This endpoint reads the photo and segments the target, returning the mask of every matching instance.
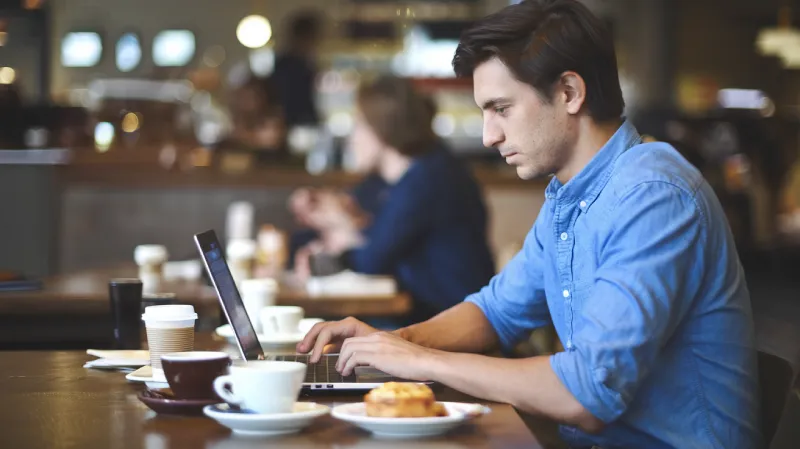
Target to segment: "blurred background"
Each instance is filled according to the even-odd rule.
[[[1,0],[0,5],[0,253],[0,268],[34,278],[105,267],[131,260],[133,248],[143,242],[164,245],[175,259],[195,256],[190,235],[206,228],[224,229],[230,204],[245,201],[253,205],[255,225],[269,224],[290,233],[297,226],[285,203],[293,190],[305,186],[346,188],[358,182],[345,146],[354,123],[354,99],[359,83],[385,73],[409,78],[436,101],[433,131],[476,172],[490,215],[489,242],[498,266],[517,249],[538,212],[547,180],[522,183],[494,152],[481,147],[482,119],[473,101],[470,81],[453,79],[450,63],[460,32],[477,18],[509,4],[508,0],[402,1],[371,0],[230,0]],[[800,106],[800,0],[585,0],[609,24],[615,37],[628,116],[648,138],[671,142],[707,176],[724,205],[755,291],[761,278],[771,289],[792,285],[800,231],[800,173],[796,168]]]
[[[231,239],[231,222],[244,213],[251,238],[262,225],[289,235],[299,229],[287,203],[293,191],[307,186],[346,189],[360,182],[346,144],[354,125],[355,98],[359,84],[387,73],[409,78],[437,104],[432,130],[472,169],[482,189],[489,216],[488,242],[498,270],[519,247],[542,205],[547,179],[523,183],[495,152],[481,147],[482,118],[472,99],[471,81],[454,79],[450,63],[461,31],[476,19],[514,2],[509,0],[0,0],[0,270],[11,276],[40,279],[131,263],[136,245],[158,244],[175,260],[197,258],[191,235],[211,227]],[[648,138],[670,142],[704,173],[725,207],[749,280],[760,338],[795,361],[800,339],[800,284],[795,271],[800,259],[800,171],[797,164],[800,111],[800,0],[584,0],[611,27],[615,38],[627,115]]]
[[[92,268],[129,259],[133,246],[147,240],[168,245],[171,254],[192,254],[190,233],[206,226],[222,227],[225,208],[237,198],[255,202],[257,220],[290,229],[293,223],[284,205],[289,191],[303,185],[345,186],[353,181],[344,142],[352,127],[354,94],[360,81],[388,73],[411,78],[438,103],[433,129],[462,158],[470,162],[482,183],[492,216],[491,245],[496,255],[522,239],[536,214],[545,182],[520,183],[497,155],[481,146],[481,117],[472,100],[470,81],[453,79],[450,63],[461,30],[475,19],[510,3],[504,0],[418,1],[350,0],[312,1],[234,0],[223,4],[214,0],[3,0],[0,4],[0,140],[5,215],[0,222],[0,266],[35,276]],[[800,32],[794,25],[800,17],[800,2],[786,0],[587,0],[587,4],[608,22],[615,35],[628,116],[650,137],[674,143],[705,174],[723,200],[741,251],[757,257],[789,249],[800,226],[796,213],[800,184],[795,172],[800,94]]]

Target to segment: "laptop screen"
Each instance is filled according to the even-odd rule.
[[[195,241],[202,257],[208,273],[227,318],[233,329],[242,355],[245,360],[254,360],[263,359],[264,355],[255,330],[249,318],[225,258],[220,244],[214,230],[195,235]]]

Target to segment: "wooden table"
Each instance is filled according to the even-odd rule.
[[[127,382],[121,373],[82,369],[83,363],[92,357],[77,351],[0,352],[0,422],[3,428],[0,447],[34,449],[126,449],[130,448],[163,449],[169,448],[220,449],[279,447],[284,448],[374,448],[385,449],[416,448],[439,449],[482,448],[541,448],[540,444],[511,406],[503,404],[488,404],[493,411],[470,425],[460,428],[445,436],[430,439],[397,441],[375,439],[368,433],[327,416],[319,419],[309,428],[297,435],[275,439],[257,439],[234,436],[228,429],[207,418],[170,417],[156,415],[137,400],[136,395],[144,386]],[[314,398],[314,401],[334,404],[361,400],[359,396]],[[446,389],[437,394],[440,400],[460,401],[471,400]]]
[[[108,285],[109,279],[137,277],[137,270],[132,265],[118,268],[95,270],[46,278],[43,290],[27,292],[0,292],[0,348],[11,348],[26,344],[55,349],[59,349],[47,343],[62,343],[70,347],[102,346],[101,341],[110,335]],[[302,306],[308,317],[334,318],[350,316],[365,317],[401,316],[410,310],[411,301],[407,294],[375,296],[311,296],[301,289],[288,284],[282,286],[277,300],[279,304]],[[214,290],[201,279],[194,281],[166,281],[161,284],[160,291],[175,294],[178,302],[194,305],[206,327],[219,325],[220,307]],[[75,342],[75,346],[69,346],[69,342]]]

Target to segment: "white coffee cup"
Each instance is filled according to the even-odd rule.
[[[299,333],[299,325],[304,316],[304,311],[301,307],[293,306],[271,306],[262,308],[260,315],[261,333],[266,336],[282,335]]]
[[[298,362],[270,361],[250,361],[242,365],[234,365],[230,367],[230,374],[218,377],[214,382],[214,390],[223,400],[230,404],[239,406],[263,414],[287,413],[291,412],[300,392],[306,373],[306,365]]]
[[[245,308],[252,324],[257,333],[262,333],[261,316],[261,311],[266,307],[273,306],[276,300],[278,285],[274,279],[264,278],[258,279],[249,279],[242,281],[240,291]]]

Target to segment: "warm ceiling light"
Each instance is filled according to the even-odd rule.
[[[6,85],[14,83],[16,75],[15,70],[9,67],[2,67],[0,70],[0,84],[4,84]]]
[[[237,28],[236,33],[238,39],[243,46],[250,48],[260,48],[268,43],[272,36],[272,29],[270,23],[265,17],[258,15],[250,15],[241,20]]]
[[[129,112],[124,115],[121,126],[122,130],[127,133],[131,133],[137,131],[140,126],[140,122],[139,118],[137,114],[132,112]]]

